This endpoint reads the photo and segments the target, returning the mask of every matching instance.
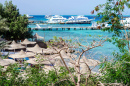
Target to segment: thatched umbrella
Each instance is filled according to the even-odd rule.
[[[33,47],[27,48],[27,51],[31,51],[35,53],[43,53],[43,48],[40,48],[38,44],[37,44]]]
[[[58,67],[64,66],[63,62],[59,59],[55,62],[55,66]]]
[[[22,44],[19,44],[14,41],[11,41],[13,42],[9,45],[5,45],[9,47],[4,48],[10,50],[14,50],[15,53],[15,49],[23,49],[27,47],[20,45]]]
[[[26,53],[22,50],[18,53],[9,55],[9,57],[14,58],[20,58],[31,57],[35,56],[35,54],[30,52],[26,52]]]
[[[63,49],[60,53],[63,58],[65,59],[69,59],[70,58],[68,54],[67,56],[67,54]],[[53,58],[57,59],[61,59],[61,57],[59,56],[57,56]]]
[[[43,53],[46,54],[57,54],[57,50],[56,52],[55,50],[51,48],[46,48],[48,49],[43,49]]]
[[[0,65],[2,66],[6,66],[10,64],[14,64],[16,62],[14,60],[10,59],[2,59],[0,56]]]
[[[95,66],[99,64],[100,62],[100,61],[92,59],[86,59],[86,57],[84,55],[82,59],[80,59],[80,63],[82,64],[83,63],[84,64],[86,62],[88,66]]]
[[[22,42],[20,43],[26,45],[31,44],[35,44],[37,42],[28,41],[30,40],[26,39]]]
[[[69,62],[68,65],[70,67],[74,67],[74,64],[73,64]]]
[[[74,58],[78,57],[77,56],[77,55],[69,53],[67,53],[68,56]]]
[[[26,61],[27,63],[34,64],[34,65],[37,64],[54,64],[55,60],[46,60],[35,58],[31,59],[30,59]]]
[[[27,47],[27,45],[30,44],[35,44],[37,42],[28,41],[30,40],[26,39],[22,42],[21,43],[21,44],[26,45],[26,49]]]
[[[34,38],[39,39],[43,39],[44,41],[44,37],[40,36],[36,33],[33,37]]]
[[[27,47],[27,51],[31,51],[35,53],[39,53],[50,54],[56,54],[57,52],[53,49],[47,48],[47,49],[39,47],[39,45],[37,43],[34,47],[28,48]]]
[[[82,67],[81,72],[82,74],[86,74],[90,72],[86,64],[84,63],[80,66]]]

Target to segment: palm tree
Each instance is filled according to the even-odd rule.
[[[6,23],[6,19],[1,17],[0,15],[0,32],[3,32],[9,30],[9,29]]]

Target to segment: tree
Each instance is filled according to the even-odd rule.
[[[8,26],[6,25],[6,21],[8,21],[4,18],[3,20],[1,16],[0,15],[0,32],[3,32],[9,30]]]
[[[4,37],[7,39],[12,40],[10,39],[17,40],[23,39],[27,38],[32,37],[32,32],[30,29],[29,31],[27,27],[28,23],[28,19],[25,15],[23,16],[19,14],[19,9],[16,8],[18,7],[14,5],[13,6],[12,1],[7,2],[6,0],[4,7],[3,5],[3,9],[1,5],[0,6],[1,7],[0,11],[2,11],[1,17],[2,15],[2,17],[7,19],[7,24],[9,28],[9,31],[3,32]]]
[[[94,82],[94,80],[90,83],[94,85],[93,86],[97,84],[97,83],[98,78],[97,80],[96,75],[94,76],[93,72],[92,74],[92,69],[93,69],[100,64],[100,62],[96,60],[93,60],[95,64],[96,65],[92,65],[90,68],[89,60],[90,60],[94,59],[92,57],[88,57],[84,56],[85,52],[90,51],[90,50],[95,48],[97,47],[101,47],[104,42],[107,41],[107,38],[105,37],[98,36],[95,38],[99,39],[90,43],[90,44],[86,42],[87,43],[83,45],[80,43],[82,42],[77,39],[73,39],[73,41],[71,40],[67,40],[60,38],[54,37],[54,40],[50,41],[50,44],[53,49],[55,49],[59,55],[65,67],[68,72],[70,77],[71,77],[72,81],[75,85],[76,86],[85,85],[86,85],[86,86],[90,84],[88,84],[92,77],[93,78],[96,80]],[[73,50],[74,48],[75,52],[76,53],[70,54],[70,55],[68,59],[70,60],[70,64],[74,67],[75,73],[75,75],[71,72],[68,66],[66,61],[64,59],[64,55],[62,53],[65,51],[70,52],[67,50],[71,50],[71,49]],[[82,67],[82,69],[85,69],[85,71],[80,69],[81,65],[85,65],[85,68]],[[77,55],[76,57],[72,55],[74,54],[75,56],[77,51],[78,52],[78,56]],[[82,83],[82,79],[84,80]],[[78,50],[79,50],[80,50],[79,53]]]
[[[116,33],[114,34],[115,38],[114,36],[111,40],[108,41],[112,41],[114,45],[115,44],[120,50],[120,52],[119,53],[115,53],[113,54],[114,58],[113,60],[108,61],[108,60],[104,63],[101,65],[101,69],[102,69],[106,70],[102,72],[103,74],[102,81],[105,83],[113,83],[117,81],[119,83],[130,84],[130,57],[129,53],[130,53],[129,41],[128,37],[129,38],[128,32],[126,30],[127,27],[126,27],[120,23],[120,20],[123,19],[122,11],[123,12],[125,8],[126,7],[130,8],[130,0],[107,0],[105,4],[99,5],[95,7],[95,11],[97,11],[97,15],[100,16],[102,16],[102,20],[99,22],[108,22],[112,25],[111,26],[110,28],[106,28],[102,30],[105,31],[112,32]],[[122,32],[124,35],[125,39],[121,37]],[[90,13],[94,13],[94,9],[93,11]],[[118,35],[121,38],[117,38]]]

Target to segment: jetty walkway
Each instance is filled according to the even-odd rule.
[[[70,30],[71,29],[78,30],[76,29],[81,30],[100,30],[96,27],[93,27],[89,26],[87,27],[42,27],[36,28],[38,27],[34,28],[31,28],[31,30],[55,30],[53,29],[58,30],[60,29],[61,30],[67,30],[65,29]]]

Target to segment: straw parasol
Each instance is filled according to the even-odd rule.
[[[86,62],[88,66],[95,66],[99,64],[100,62],[100,61],[92,59],[86,59],[86,57],[84,55],[82,59],[80,59],[80,63],[82,64],[83,63],[84,64]]]
[[[62,61],[59,59],[55,62],[55,66],[57,67],[64,66]]]
[[[37,42],[28,41],[30,40],[26,39],[22,42],[20,43],[26,45],[31,44],[35,44]]]
[[[69,59],[69,55],[67,55],[67,54],[63,49],[60,53],[63,58],[65,59]],[[60,59],[62,58],[58,55],[59,56],[53,57],[56,59]]]
[[[31,51],[35,53],[43,53],[43,48],[40,48],[38,44],[37,43],[34,47],[28,48],[27,47],[27,51]]]
[[[74,67],[74,64],[73,64],[69,62],[68,65],[70,67]]]
[[[14,60],[10,59],[2,59],[0,56],[0,65],[2,66],[6,66],[10,64],[14,64],[16,62]]]
[[[14,50],[15,53],[15,49],[21,49],[25,48],[25,46],[21,46],[23,45],[17,43],[13,40],[11,44],[9,45],[5,45],[9,47],[6,47],[6,49],[10,50]]]
[[[26,53],[22,50],[18,53],[9,55],[9,57],[14,58],[22,58],[35,56],[35,54],[30,52],[26,52]]]
[[[34,38],[39,39],[43,39],[44,41],[44,37],[40,36],[36,33],[33,37]]]
[[[77,55],[69,53],[67,53],[68,56],[74,58],[78,57],[77,56]]]
[[[81,72],[83,74],[85,74],[89,73],[89,70],[86,64],[84,63],[80,66],[82,67]]]
[[[30,59],[26,61],[27,63],[34,64],[34,65],[37,64],[54,64],[55,60],[46,60],[35,58],[31,59]]]
[[[47,49],[39,47],[39,45],[37,43],[34,47],[28,48],[27,47],[27,51],[31,51],[35,53],[39,53],[50,54],[56,54],[57,52],[53,49],[47,48]]]
[[[43,53],[46,54],[57,54],[57,50],[56,52],[55,50],[51,48],[46,48],[48,49],[43,49]]]

